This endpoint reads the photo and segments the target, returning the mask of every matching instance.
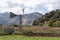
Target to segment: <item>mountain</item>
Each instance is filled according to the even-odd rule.
[[[10,20],[10,16],[8,15],[11,15],[7,12],[3,12],[5,13],[0,13],[0,24],[8,24],[6,23]]]
[[[32,25],[33,21],[36,20],[42,16],[42,14],[37,12],[33,12],[35,13],[25,14],[26,22],[26,24],[31,25]]]
[[[0,24],[8,25],[13,24],[17,24],[18,25],[20,20],[22,19],[18,17],[23,16],[23,15],[17,15],[11,12],[10,13],[6,12],[4,13],[0,13]],[[25,17],[25,23],[24,21],[25,25],[32,25],[34,19],[35,20],[36,20],[42,16],[42,14],[37,12],[33,12],[35,13],[26,14],[24,15]]]

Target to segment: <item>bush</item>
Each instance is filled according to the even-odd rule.
[[[54,22],[50,20],[49,22],[48,20],[48,26],[52,27],[53,23]]]
[[[8,27],[18,27],[18,25],[16,24],[10,24],[12,25],[8,25]]]
[[[14,25],[14,27],[18,27],[18,25]]]
[[[53,23],[53,27],[60,27],[60,21],[57,21]]]
[[[4,34],[10,35],[15,32],[15,29],[13,28],[5,28],[4,30]]]
[[[21,32],[23,33],[21,34],[29,34],[34,33],[32,31],[25,30]]]
[[[34,20],[33,23],[33,25],[39,25],[39,21],[38,20]]]

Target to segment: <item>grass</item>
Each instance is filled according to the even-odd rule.
[[[60,37],[30,37],[18,35],[7,35],[5,36],[0,36],[0,40],[60,40]]]

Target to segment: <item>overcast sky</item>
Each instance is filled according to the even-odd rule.
[[[22,1],[24,3],[25,13],[25,14],[28,13],[35,12],[39,12],[43,14],[45,14],[47,12],[52,11],[50,10],[60,9],[60,0],[0,0],[0,13],[6,12],[10,12],[11,11],[15,13],[16,14],[21,14],[23,12],[21,11]]]

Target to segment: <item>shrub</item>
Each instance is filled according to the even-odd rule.
[[[57,21],[53,23],[53,27],[60,27],[60,21]]]
[[[27,31],[29,30],[26,30],[22,31],[22,34],[29,34],[33,33],[31,30]]]
[[[14,27],[18,27],[18,25],[14,25]]]
[[[48,26],[52,27],[53,23],[53,21],[51,20],[49,21],[48,22]]]
[[[33,23],[33,25],[39,25],[39,21],[38,20],[34,20]]]
[[[8,27],[18,27],[18,25],[16,24],[10,24],[12,25],[8,25]]]
[[[10,34],[14,33],[15,29],[13,28],[5,28],[4,30],[4,34],[12,35]]]

